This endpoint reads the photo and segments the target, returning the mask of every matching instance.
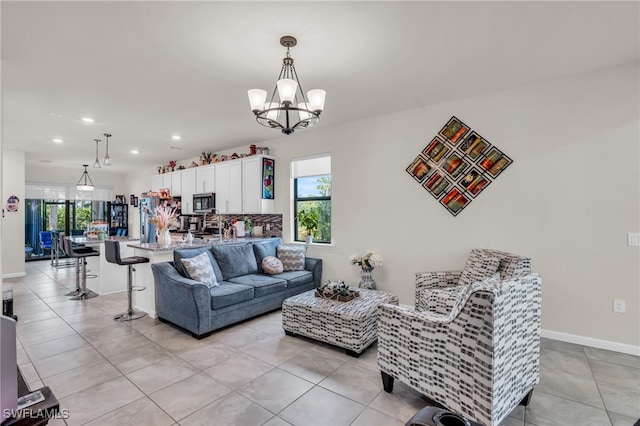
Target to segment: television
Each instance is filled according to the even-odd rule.
[[[16,321],[12,318],[0,314],[0,410],[0,423],[13,415],[17,409],[18,391],[18,380],[16,340]]]

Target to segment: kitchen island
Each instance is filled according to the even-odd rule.
[[[127,290],[127,274],[126,269],[121,266],[107,262],[105,255],[104,244],[104,240],[99,240],[95,238],[89,238],[81,236],[64,237],[69,239],[75,244],[81,244],[92,248],[100,252],[100,256],[91,257],[87,257],[87,270],[89,271],[87,281],[87,288],[92,290],[101,295],[119,292]],[[121,242],[120,243],[122,257],[133,256],[134,249],[126,247],[125,243],[140,241],[136,238],[126,237],[116,237],[114,236],[107,239]],[[96,275],[96,278],[89,278],[90,275]]]
[[[229,244],[263,240],[268,238],[248,237],[243,237],[239,238],[232,238],[220,240],[219,238],[201,239],[194,239],[192,243],[184,242],[180,240],[173,239],[171,244],[167,246],[160,246],[156,243],[149,243],[127,244],[128,248],[133,250],[133,255],[150,258],[150,262],[136,265],[134,276],[134,285],[146,287],[144,291],[137,291],[133,292],[133,300],[134,308],[146,312],[151,318],[157,318],[155,299],[155,286],[153,274],[151,268],[151,264],[163,262],[173,262],[173,250],[208,247],[220,244]]]

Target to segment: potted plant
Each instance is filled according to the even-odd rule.
[[[318,209],[314,207],[310,207],[308,208],[304,208],[298,211],[296,217],[298,224],[303,228],[306,233],[305,238],[305,243],[311,243],[316,232],[318,227],[319,219]]]

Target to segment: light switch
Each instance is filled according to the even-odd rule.
[[[640,246],[640,233],[628,233],[628,246]]]

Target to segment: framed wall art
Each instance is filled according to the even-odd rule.
[[[513,161],[510,157],[469,126],[453,115],[437,134],[428,143],[406,169],[407,173],[438,201],[448,211],[455,217],[462,211],[500,175]]]
[[[262,199],[274,199],[274,172],[275,168],[273,159],[263,158],[262,169],[262,180],[263,184],[262,189]]]

